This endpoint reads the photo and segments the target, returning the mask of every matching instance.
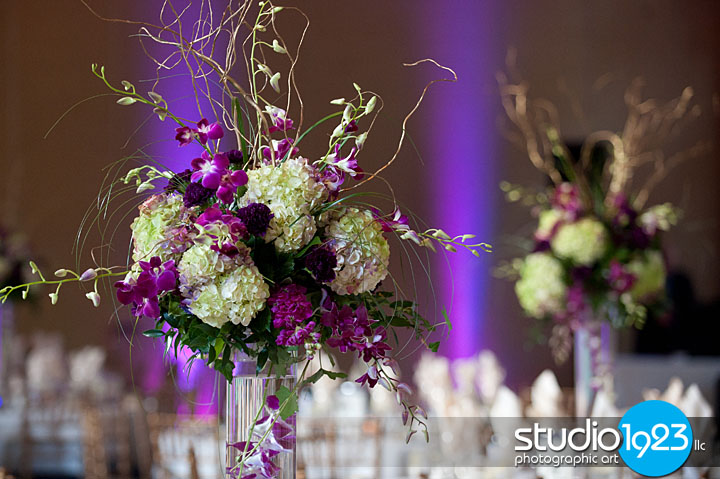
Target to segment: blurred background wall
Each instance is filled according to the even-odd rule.
[[[464,352],[483,347],[494,349],[507,369],[510,385],[525,385],[553,361],[543,348],[529,346],[524,331],[529,321],[522,316],[510,283],[493,278],[493,267],[514,255],[511,236],[530,232],[531,218],[521,206],[506,204],[498,187],[499,180],[540,185],[545,181],[531,166],[524,153],[506,140],[495,78],[510,47],[516,49],[518,70],[531,86],[531,94],[551,100],[558,108],[565,138],[576,143],[596,129],[620,130],[626,117],[622,94],[636,76],[645,78],[647,96],[666,101],[692,85],[704,114],[678,142],[689,145],[702,137],[717,143],[720,34],[720,5],[712,1],[621,1],[540,0],[349,2],[292,0],[312,19],[297,77],[304,96],[306,119],[318,118],[331,111],[330,98],[352,95],[352,81],[383,96],[386,106],[361,158],[363,169],[370,170],[385,162],[395,149],[403,117],[412,108],[426,82],[444,74],[428,65],[406,69],[401,63],[430,57],[458,71],[458,84],[436,84],[408,127],[425,165],[411,147],[406,147],[386,176],[399,200],[436,225],[457,233],[473,232],[494,245],[494,253],[478,260],[466,255],[455,264],[455,329],[450,341]],[[117,106],[112,97],[101,97],[79,104],[44,138],[47,131],[73,104],[107,91],[90,72],[90,63],[103,63],[111,80],[147,78],[152,69],[134,37],[137,26],[98,21],[79,1],[39,0],[34,2],[3,2],[0,18],[1,51],[0,84],[2,140],[0,144],[0,220],[30,236],[34,251],[47,273],[76,261],[72,251],[74,236],[103,179],[102,167],[166,132],[167,141],[172,143],[173,127],[153,120],[136,132],[148,112]],[[688,273],[701,301],[708,302],[720,297],[719,247],[720,174],[716,151],[679,167],[655,190],[649,204],[671,201],[686,211],[682,223],[668,237],[670,268]],[[115,368],[127,373],[127,345],[109,300],[93,310],[82,295],[66,290],[54,308],[44,295],[21,309],[20,331],[61,331],[69,348],[96,343],[113,349]],[[96,1],[91,4],[104,16],[153,20],[160,1],[142,2]],[[435,264],[442,278],[435,286],[440,304],[449,303],[449,287],[442,260]],[[124,245],[129,239],[127,218],[120,222],[114,245]],[[319,136],[305,144],[305,155],[326,143]],[[110,257],[123,265],[126,251],[119,247]],[[87,247],[101,244],[101,237],[91,234]],[[561,382],[569,383],[569,365],[560,374]],[[418,292],[427,301],[431,291],[426,287]],[[130,320],[122,313],[124,329],[130,331]],[[459,351],[446,347],[440,351],[451,355]],[[412,356],[404,367],[412,368]]]

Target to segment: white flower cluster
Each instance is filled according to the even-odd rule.
[[[306,159],[297,159],[289,159],[278,165],[266,165],[248,172],[247,190],[242,199],[243,204],[258,202],[267,205],[274,215],[265,237],[266,242],[275,241],[275,245],[278,250],[284,252],[296,251],[307,244],[315,234],[317,227],[311,212],[327,198],[327,188],[315,179],[315,170],[308,164]]]
[[[269,295],[269,287],[245,250],[232,259],[213,250],[208,245],[196,244],[184,253],[178,267],[180,278],[180,291],[190,299],[189,310],[205,323],[219,328],[227,322],[247,326],[258,311],[262,310]]]
[[[389,257],[390,253],[389,246],[383,234],[382,229],[370,211],[353,208],[344,208],[327,214],[323,220],[326,235],[334,245],[337,259],[336,277],[330,284],[331,289],[338,294],[358,294],[373,290],[388,274]]]
[[[596,219],[587,217],[574,222],[561,225],[557,232],[551,241],[551,248],[556,255],[561,258],[570,260],[577,264],[589,266],[601,258],[606,251],[608,246],[608,234],[604,225]]]
[[[149,197],[139,208],[139,214],[135,219],[131,226],[134,249],[133,254],[133,260],[138,261],[142,260],[147,261],[153,256],[158,256],[164,261],[168,259],[171,254],[167,246],[168,240],[167,230],[178,225],[187,210],[184,206],[182,194],[160,194]]]
[[[537,318],[542,318],[550,314],[557,313],[563,309],[567,293],[567,289],[563,275],[563,267],[559,261],[547,253],[532,253],[525,258],[519,272],[520,278],[515,285],[516,294],[521,305],[528,315]]]

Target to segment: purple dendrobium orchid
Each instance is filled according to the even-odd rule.
[[[176,134],[175,138],[179,143],[179,147],[186,146],[192,142],[194,138],[194,130],[186,126],[182,127],[175,128]]]
[[[196,132],[198,136],[198,140],[204,145],[210,140],[216,140],[221,139],[224,135],[223,129],[218,122],[210,124],[207,119],[203,118],[197,124],[197,128]]]
[[[335,145],[335,152],[329,156],[329,164],[348,174],[354,178],[361,179],[364,177],[363,170],[359,166],[356,158],[357,148],[353,147],[347,157],[341,157],[340,150],[340,145]]]
[[[288,118],[286,111],[280,108],[272,106],[266,106],[266,111],[270,116],[272,120],[272,124],[269,128],[269,133],[273,133],[279,131],[286,131],[294,129],[293,124],[293,120]]]
[[[158,296],[163,292],[175,290],[178,274],[173,259],[162,263],[160,257],[154,256],[148,261],[138,261],[141,271],[137,278],[129,277],[123,281],[119,281],[115,283],[117,298],[124,305],[133,304],[133,312],[137,317],[144,316],[154,319],[160,316]]]
[[[359,129],[358,124],[357,126],[356,120],[351,120],[346,126],[344,130],[345,133],[349,133],[358,131]]]
[[[370,208],[376,220],[380,225],[384,232],[394,231],[400,235],[401,239],[409,239],[417,244],[421,244],[421,239],[417,232],[416,232],[410,228],[408,218],[396,206],[396,208],[391,215],[382,215],[380,211],[374,208]]]
[[[203,145],[207,144],[208,140],[217,140],[223,137],[224,133],[222,127],[217,123],[210,124],[207,119],[203,118],[197,124],[197,128],[193,128],[186,126],[176,128],[176,135],[175,139],[179,142],[179,146],[185,146],[191,143],[196,138]]]
[[[373,324],[378,322],[369,318],[367,310],[363,305],[354,310],[347,305],[340,309],[334,304],[322,316],[322,324],[333,329],[333,335],[326,342],[331,347],[337,347],[341,352],[354,351],[367,363],[385,358],[386,351],[390,350],[390,346],[385,342],[387,334],[385,329],[380,326],[373,328]]]
[[[281,140],[271,140],[272,151],[274,152],[274,158],[277,160],[284,160],[296,155],[299,151],[299,148],[293,146],[294,140],[290,138],[285,138]],[[260,148],[264,158],[269,162],[272,158],[272,153],[270,147],[266,146]]]
[[[229,161],[226,155],[222,154],[216,154],[211,158],[207,152],[203,152],[200,158],[196,158],[191,161],[191,165],[194,171],[191,176],[191,181],[196,182],[200,180],[203,187],[214,190],[218,189],[220,185],[222,177],[225,173],[229,165]]]
[[[231,214],[224,213],[220,210],[219,205],[215,204],[207,209],[203,214],[198,217],[195,224],[202,229],[203,234],[212,241],[211,249],[229,256],[233,256],[239,252],[237,244],[241,239],[247,238],[248,232],[243,222],[237,217]]]
[[[313,309],[312,304],[305,295],[306,291],[304,287],[294,284],[289,284],[276,291],[268,300],[268,304],[271,308],[274,328],[281,329],[275,341],[278,345],[291,346],[297,346],[317,343],[320,338],[320,334],[314,331],[316,325],[315,321],[307,321],[313,316]]]
[[[238,170],[232,171],[228,170],[222,175],[219,187],[216,194],[218,198],[224,203],[228,204],[232,203],[235,194],[240,186],[247,184],[248,180],[248,176],[246,172],[242,170]]]

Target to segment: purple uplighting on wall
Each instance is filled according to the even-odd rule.
[[[416,29],[424,34],[418,43],[424,53],[454,70],[459,78],[458,83],[436,85],[427,98],[432,124],[425,125],[431,138],[424,143],[428,146],[427,162],[434,221],[450,235],[474,233],[479,241],[493,243],[494,197],[497,189],[496,166],[498,151],[496,143],[495,108],[497,89],[495,85],[496,53],[499,49],[493,43],[498,30],[490,23],[498,7],[495,2],[463,2],[462,7],[450,8],[445,3],[423,4],[418,21],[424,23]],[[448,253],[449,269],[444,257],[437,262],[435,271],[439,274],[435,288],[441,305],[446,306],[453,326],[448,343],[440,351],[453,358],[467,357],[488,346],[485,341],[490,273],[492,265],[491,254],[478,259],[459,249],[456,253]]]

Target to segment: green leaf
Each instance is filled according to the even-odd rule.
[[[428,346],[429,350],[430,350],[435,353],[437,353],[440,343],[441,342],[432,342],[434,343],[429,343]]]
[[[445,322],[446,326],[448,327],[448,331],[451,331],[452,329],[452,324],[450,320],[447,312],[445,308],[443,308],[442,312]]]
[[[324,376],[326,376],[334,380],[340,378],[346,378],[347,374],[340,372],[335,372],[326,370],[321,368],[315,373],[306,379],[306,383],[313,384],[315,383]]]
[[[165,335],[165,332],[161,330],[157,329],[151,329],[143,332],[142,334],[147,337],[154,338],[161,337]]]
[[[282,386],[276,391],[275,396],[279,399],[281,406],[280,412],[280,416],[285,420],[297,412],[298,408],[298,402],[296,394],[291,391],[286,387]]]

